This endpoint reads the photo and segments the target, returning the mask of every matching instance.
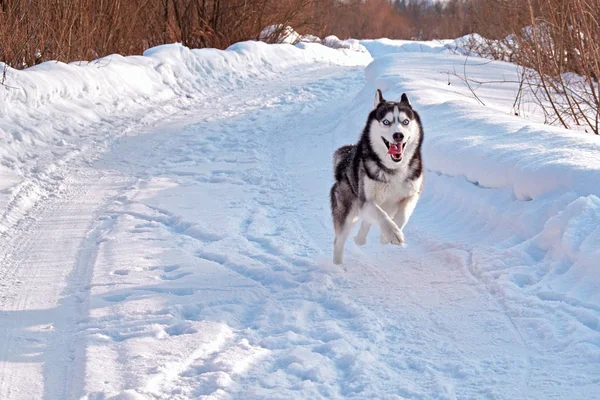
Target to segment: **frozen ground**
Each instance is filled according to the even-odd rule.
[[[434,51],[375,53],[391,43],[360,42],[378,57],[369,67],[366,55],[302,43],[301,48],[244,43],[226,52],[186,50],[175,45],[154,49],[144,57],[115,58],[100,68],[45,64],[15,77],[12,84],[25,90],[3,92],[0,131],[3,135],[0,204],[0,399],[364,399],[600,399],[600,164],[598,139],[537,124],[534,109],[526,119],[513,116],[514,85],[488,84],[477,92],[487,107],[482,107],[450,71],[464,68],[465,58]],[[331,265],[332,231],[328,207],[332,151],[339,145],[357,140],[377,86],[391,99],[406,91],[425,121],[426,190],[406,230],[408,247],[380,246],[376,231],[363,249],[348,241],[346,271]],[[513,65],[469,59],[470,73],[493,82],[516,74]]]

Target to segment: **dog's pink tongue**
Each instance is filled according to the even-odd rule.
[[[401,143],[397,144],[393,143],[390,143],[388,154],[398,155],[402,155],[402,145]]]

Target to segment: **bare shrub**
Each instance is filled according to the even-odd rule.
[[[600,77],[600,0],[538,0],[540,12],[536,15],[533,5],[529,0],[531,24],[529,29],[522,34],[521,62],[530,67],[536,72],[528,77],[531,81],[541,87],[542,98],[550,104],[544,108],[547,114],[555,117],[556,122],[567,128],[577,125],[600,135],[599,125],[600,115],[600,94],[598,86],[598,77]]]
[[[42,61],[55,59],[64,61],[83,60],[97,57],[119,51],[126,53],[141,52],[143,45],[140,37],[145,30],[137,17],[144,9],[145,3],[99,0],[40,0],[36,1],[14,0],[3,0],[0,15],[0,59],[16,68],[20,68],[34,65]]]
[[[49,60],[69,61],[93,59],[113,53],[127,54],[139,54],[149,47],[166,43],[179,42],[193,48],[213,47],[224,48],[238,41],[256,39],[265,26],[274,24],[289,25],[301,30],[320,30],[326,22],[322,16],[328,4],[313,0],[35,0],[1,0],[0,5],[0,60],[15,68],[22,68]]]
[[[423,39],[452,38],[476,31],[488,40],[478,39],[466,45],[470,51],[490,58],[515,62],[524,67],[523,77],[537,102],[542,106],[548,121],[570,128],[577,126],[598,134],[600,95],[598,87],[600,72],[600,0],[527,0],[525,8],[521,0],[448,0],[442,4],[411,0],[186,0],[0,0],[0,60],[15,68],[23,68],[48,60],[72,61],[93,59],[113,53],[139,54],[149,47],[165,43],[180,42],[191,48],[213,47],[224,48],[238,41],[258,39],[265,26],[292,27],[301,33],[309,33],[324,37],[332,34],[342,38],[378,38]]]
[[[49,60],[69,61],[95,59],[112,53],[139,54],[149,47],[166,43],[179,42],[191,48],[213,47],[224,48],[238,41],[259,39],[261,31],[267,26],[292,27],[300,33],[316,34],[321,37],[335,35],[341,38],[378,38],[383,37],[404,39],[415,38],[429,39],[460,36],[469,29],[467,0],[449,0],[443,5],[414,0],[284,0],[25,0],[0,0],[0,60],[18,69]],[[273,32],[273,41],[281,36]]]
[[[528,0],[524,8],[520,0],[492,0],[485,4],[473,2],[472,7],[475,27],[479,27],[484,36],[500,39],[487,41],[479,44],[478,54],[492,58],[515,62],[524,67],[522,76],[530,92],[545,114],[547,123],[560,125],[566,128],[579,128],[599,135],[600,103],[600,94],[598,86],[598,77],[600,77],[600,0]]]
[[[341,38],[379,38],[383,37],[394,38],[407,38],[409,35],[409,24],[406,18],[399,14],[395,9],[392,3],[386,0],[371,0],[367,1],[355,0],[350,0],[344,2],[332,1],[329,5],[329,10],[327,15],[327,19],[321,32],[323,36],[331,34],[335,35]]]

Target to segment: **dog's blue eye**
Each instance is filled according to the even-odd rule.
[[[405,121],[404,119],[402,123],[405,125],[408,125],[410,121],[408,119],[405,119]]]
[[[387,126],[388,125],[390,125],[390,122],[387,120],[383,120],[382,123]]]

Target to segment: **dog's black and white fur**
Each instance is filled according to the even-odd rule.
[[[370,113],[358,144],[344,146],[335,151],[333,159],[335,182],[330,193],[332,213],[335,233],[333,260],[335,264],[342,264],[345,243],[356,221],[361,217],[362,223],[354,241],[359,245],[364,245],[371,225],[376,223],[380,228],[382,243],[400,245],[404,242],[403,229],[417,204],[423,185],[423,170],[421,154],[421,147],[423,140],[423,130],[419,114],[412,107],[405,93],[398,102],[386,101],[378,88],[375,98],[375,107]],[[402,152],[390,150],[390,146],[397,150],[402,145]]]

